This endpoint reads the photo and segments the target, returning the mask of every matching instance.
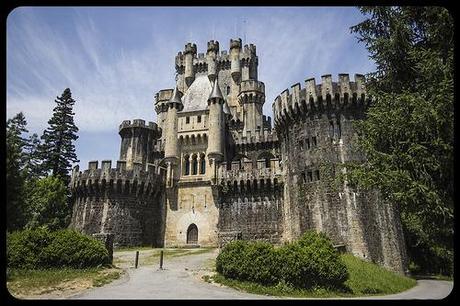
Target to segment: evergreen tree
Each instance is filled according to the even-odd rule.
[[[74,122],[74,114],[72,110],[75,102],[72,98],[70,89],[68,87],[55,101],[57,105],[53,110],[53,116],[48,122],[49,126],[44,132],[42,136],[43,143],[40,149],[43,162],[43,169],[48,172],[52,172],[52,175],[61,177],[67,186],[70,181],[69,171],[73,162],[79,162],[75,152],[75,147],[73,143],[78,138],[77,134],[78,130]]]
[[[6,142],[6,152],[7,196],[7,230],[14,230],[22,228],[26,221],[25,212],[24,194],[26,174],[24,170],[26,157],[23,151],[27,144],[27,139],[23,138],[23,134],[29,132],[26,128],[27,123],[24,115],[21,111],[11,119],[7,119]]]
[[[454,28],[452,16],[443,7],[361,7],[361,12],[368,18],[350,29],[357,34],[360,42],[364,42],[378,70],[368,75],[368,92],[375,98],[367,113],[367,119],[356,123],[359,138],[359,146],[367,155],[367,163],[350,168],[350,181],[363,188],[378,187],[389,202],[399,205],[410,256],[413,262],[427,272],[452,273],[453,255],[453,75]]]

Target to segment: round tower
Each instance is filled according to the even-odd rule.
[[[177,112],[183,110],[183,104],[181,100],[181,94],[176,87],[173,92],[171,98],[167,103],[168,110],[167,113],[167,117],[165,123],[165,157],[164,159],[168,166],[167,170],[166,187],[173,187],[174,181],[178,174],[176,170],[179,161],[178,142],[177,131],[178,133],[178,119]]]
[[[193,60],[196,56],[197,52],[196,44],[189,43],[185,45],[184,57],[185,55],[185,71],[184,73],[185,81],[187,88],[191,85],[195,78],[195,73],[193,65]]]
[[[157,93],[156,93],[154,98],[155,100],[154,104],[156,113],[157,113],[157,121],[158,125],[161,129],[165,128],[164,124],[165,124],[167,113],[168,108],[167,106],[167,102],[171,99],[173,91],[173,89],[163,89],[165,90],[161,90]]]
[[[207,50],[206,59],[208,70],[208,77],[211,82],[213,82],[216,77],[217,73],[216,64],[216,59],[219,52],[219,42],[217,41],[212,40],[207,43]]]
[[[241,76],[240,52],[242,46],[242,42],[241,38],[235,39],[237,40],[230,39],[230,48],[231,70],[231,75],[234,81],[239,81]]]
[[[263,131],[263,105],[265,101],[265,92],[264,83],[259,81],[253,80],[246,80],[241,82],[240,87],[240,92],[238,98],[239,103],[243,110],[243,118],[244,128],[243,133],[248,136],[253,135],[258,132]]]
[[[223,110],[224,100],[216,78],[213,83],[212,91],[208,99],[209,117],[209,132],[207,154],[210,166],[210,170],[208,173],[212,183],[213,184],[217,183],[217,174],[218,164],[224,159],[224,117],[225,115]]]
[[[155,140],[161,136],[161,128],[160,130],[155,122],[149,122],[147,126],[144,120],[136,119],[132,123],[128,120],[123,121],[119,128],[119,134],[121,137],[120,160],[126,162],[126,169],[132,169],[135,163],[140,163],[145,167],[148,161],[148,157]]]

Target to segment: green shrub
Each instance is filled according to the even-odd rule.
[[[272,284],[278,282],[278,260],[277,255],[272,244],[265,242],[250,242],[246,245],[245,252],[245,260],[241,268],[246,276],[247,280],[263,284]]]
[[[229,243],[225,246],[219,254],[216,259],[216,270],[220,273],[226,277],[236,279],[246,279],[246,275],[241,271],[244,270],[240,267],[244,266],[245,254],[248,242],[240,240],[236,240]]]
[[[7,234],[7,260],[9,268],[32,269],[39,268],[41,263],[42,252],[45,247],[50,243],[51,237],[49,230],[41,228],[30,230],[18,231]]]
[[[7,235],[7,258],[8,268],[27,269],[58,268],[65,267],[80,268],[93,267],[109,263],[108,253],[103,243],[89,236],[81,234],[72,230],[62,230],[54,232],[39,227],[38,229],[19,231]]]
[[[108,252],[103,243],[95,239],[72,230],[61,230],[52,233],[53,238],[50,244],[43,249],[43,260],[42,265],[45,267],[63,267],[82,268],[93,267],[109,263]]]
[[[216,260],[216,270],[224,276],[228,278],[251,281],[263,284],[272,284],[283,283],[299,288],[311,288],[320,287],[329,288],[333,287],[341,288],[348,277],[348,271],[341,258],[334,248],[328,236],[311,231],[306,233],[297,241],[286,244],[276,249],[270,243],[260,242],[234,241],[226,245],[221,251]]]
[[[304,288],[323,287],[342,287],[344,282],[348,279],[348,272],[346,266],[333,246],[331,241],[325,234],[312,231],[308,231],[297,241],[286,245],[278,249],[279,255],[279,260],[282,260],[280,278],[296,287]]]

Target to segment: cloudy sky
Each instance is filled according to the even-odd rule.
[[[199,53],[206,53],[206,42],[213,39],[220,41],[220,50],[228,50],[230,38],[241,37],[244,43],[255,43],[259,59],[259,80],[265,83],[266,93],[265,114],[272,115],[271,105],[275,97],[285,89],[298,82],[303,85],[305,78],[315,77],[319,83],[321,75],[331,73],[336,81],[338,73],[366,73],[374,70],[375,65],[368,57],[368,52],[350,32],[349,28],[364,19],[355,7],[292,7],[288,8],[274,7],[190,7],[178,8],[158,7],[137,8],[84,7],[42,8],[25,7],[16,9],[9,14],[7,21],[7,118],[21,111],[26,115],[29,131],[42,135],[55,105],[54,99],[69,87],[76,102],[74,108],[76,125],[79,129],[79,138],[76,143],[77,154],[80,161],[81,169],[86,169],[88,160],[110,159],[115,162],[118,158],[120,141],[118,127],[122,120],[139,118],[149,121],[156,121],[152,98],[157,91],[174,86],[174,58],[187,42],[195,42]]]

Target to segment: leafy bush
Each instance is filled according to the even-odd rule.
[[[348,272],[346,266],[333,246],[331,241],[325,234],[312,231],[308,231],[297,241],[286,245],[279,249],[280,258],[283,262],[281,270],[281,278],[297,287],[305,288],[320,287],[341,287],[344,282],[348,279]]]
[[[284,283],[298,288],[331,287],[341,288],[348,277],[348,272],[346,267],[327,236],[312,231],[306,233],[297,241],[287,244],[276,249],[270,243],[260,242],[234,241],[226,245],[217,257],[216,264],[216,270],[227,278],[252,281],[263,284],[271,284]]]
[[[100,265],[109,263],[108,252],[103,243],[95,239],[72,230],[62,230],[51,233],[53,238],[50,244],[43,249],[43,260],[42,264],[46,267],[68,267],[79,268],[94,267]]]
[[[108,253],[103,243],[91,237],[84,235],[72,230],[63,230],[52,232],[43,228],[15,232],[7,235],[7,254],[8,268],[30,269],[51,268],[55,267],[59,268],[64,267],[80,268],[93,267],[109,263]]]
[[[216,259],[216,270],[220,273],[229,278],[238,279],[246,279],[246,275],[242,271],[242,266],[244,266],[245,256],[245,252],[247,247],[248,241],[237,240],[231,242],[227,244],[224,248],[219,254]]]
[[[43,249],[49,244],[51,239],[49,230],[42,228],[36,228],[38,229],[19,231],[7,234],[7,254],[8,268],[34,269],[40,267],[41,255]]]

